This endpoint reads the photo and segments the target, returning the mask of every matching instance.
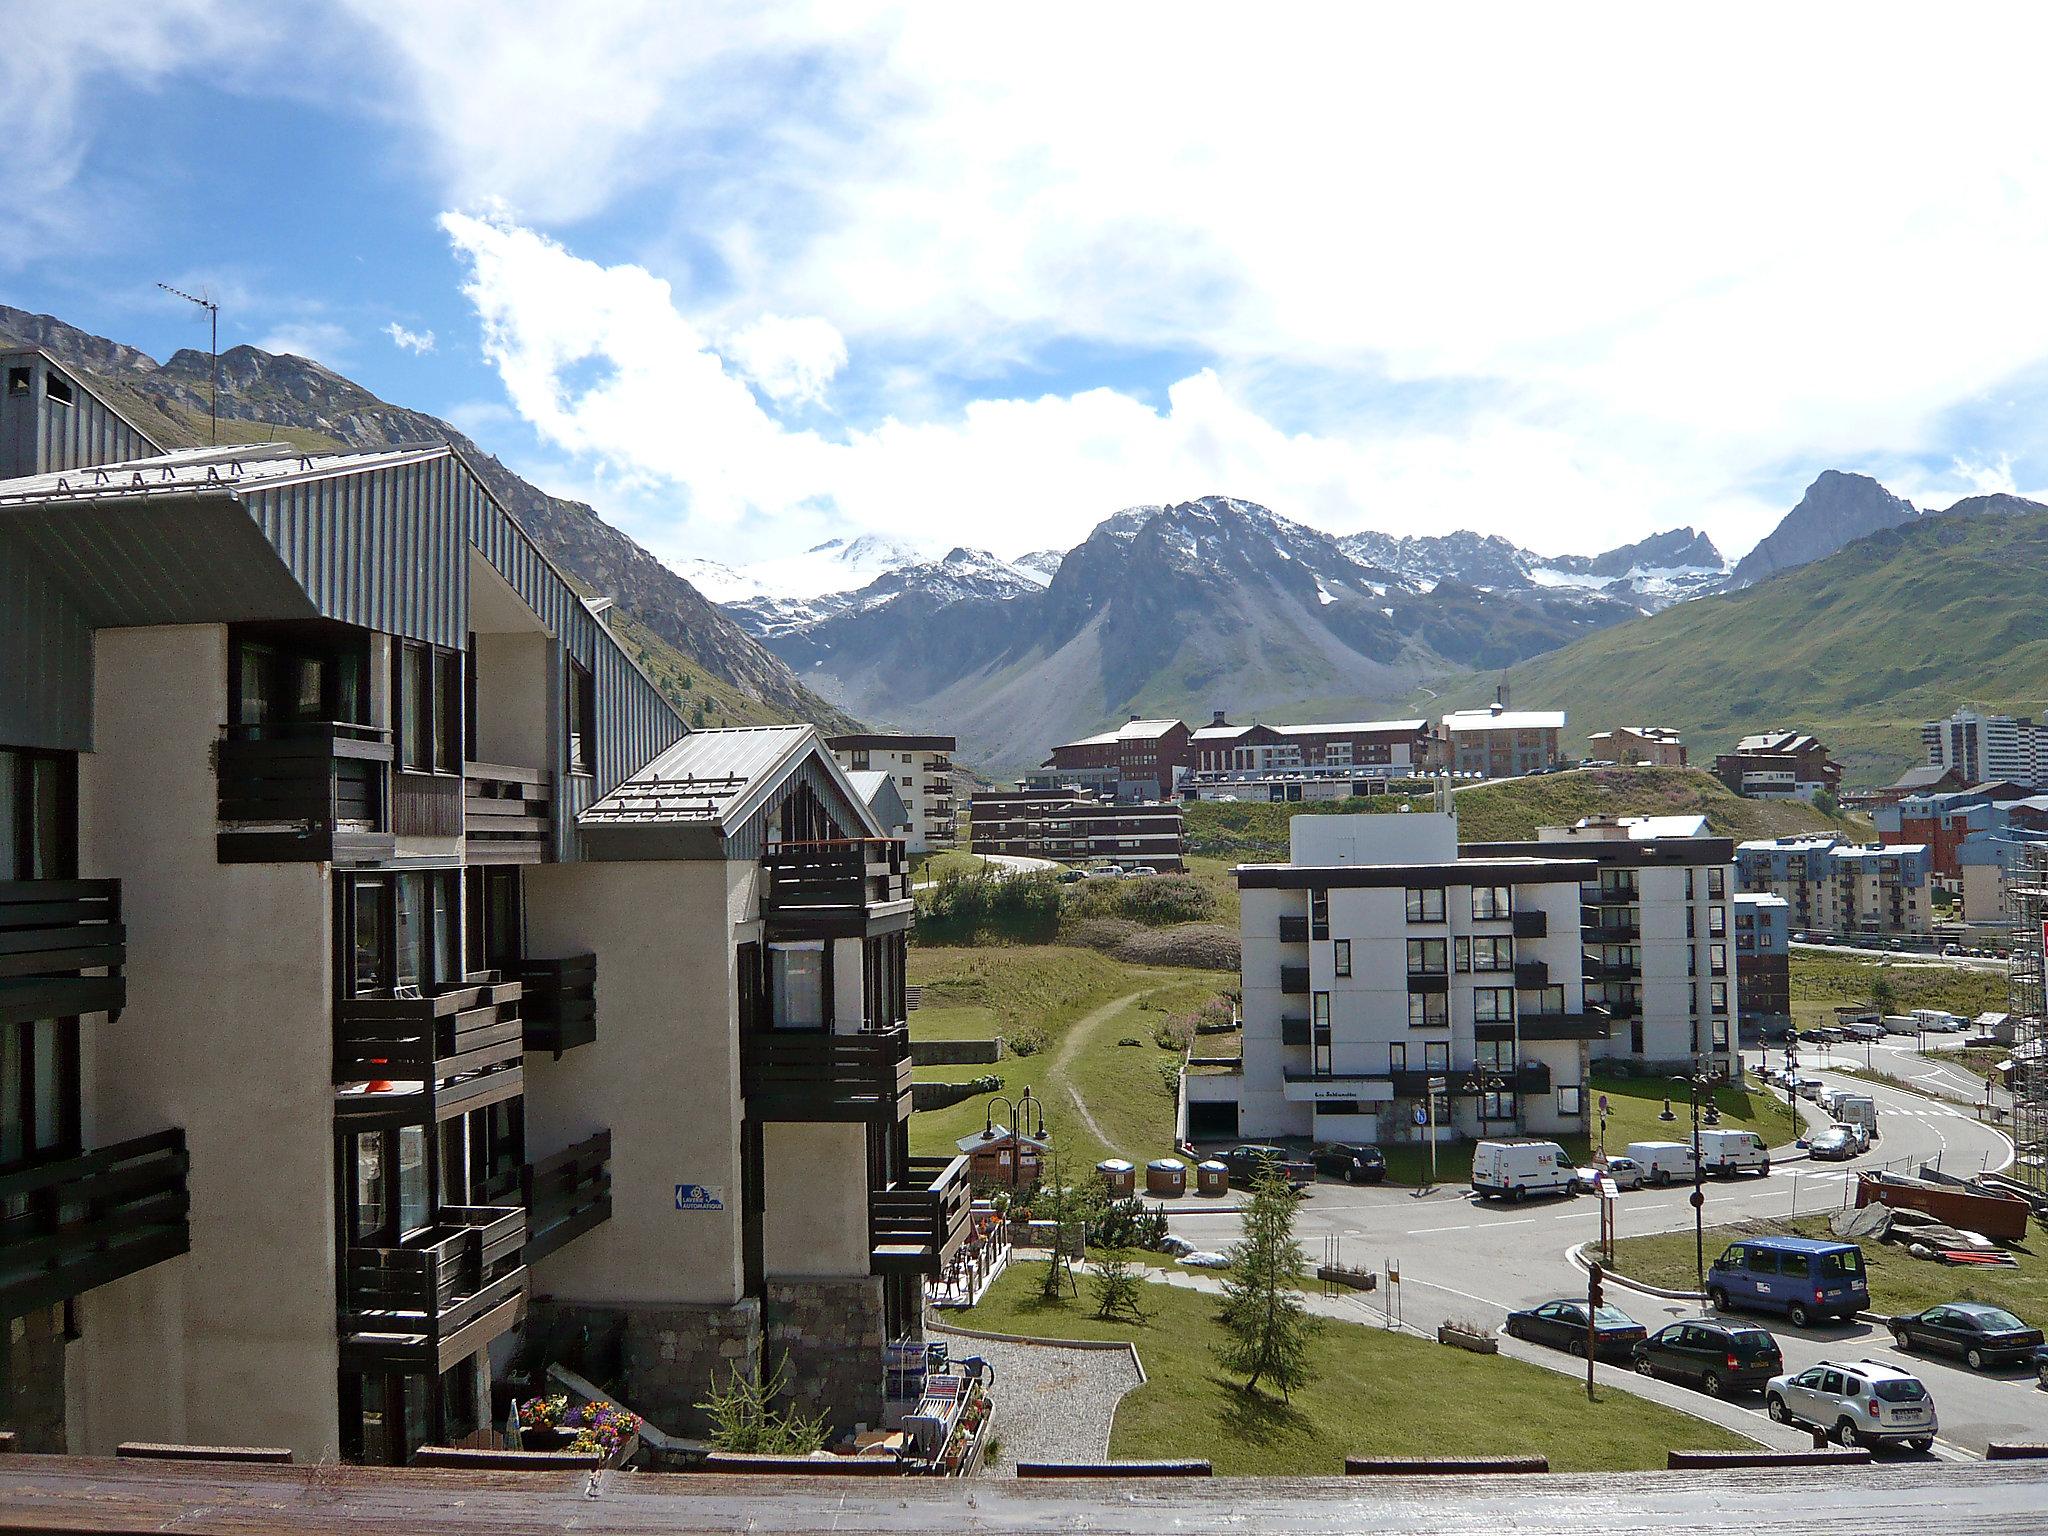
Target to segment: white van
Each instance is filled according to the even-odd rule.
[[[1879,1139],[1878,1112],[1874,1099],[1870,1096],[1845,1093],[1839,1096],[1831,1111],[1835,1121],[1855,1126],[1865,1133],[1866,1140],[1873,1141]]]
[[[1886,1035],[1913,1036],[1925,1027],[1912,1016],[1888,1015],[1881,1020]]]
[[[1692,1181],[1694,1174],[1694,1154],[1690,1144],[1668,1141],[1646,1141],[1629,1144],[1626,1154],[1642,1165],[1647,1182],[1653,1185],[1667,1185],[1675,1181]]]
[[[1472,1163],[1471,1188],[1480,1197],[1500,1197],[1518,1201],[1531,1194],[1574,1194],[1576,1166],[1556,1141],[1518,1138],[1501,1140],[1482,1140],[1475,1146]]]
[[[1767,1176],[1772,1166],[1768,1148],[1759,1134],[1750,1131],[1719,1128],[1703,1128],[1700,1133],[1700,1153],[1703,1170],[1710,1176],[1731,1176],[1750,1171]]]
[[[1871,1020],[1857,1020],[1842,1023],[1839,1026],[1845,1038],[1860,1041],[1876,1041],[1884,1038],[1886,1031],[1881,1023]]]
[[[1963,1020],[1946,1010],[1934,1009],[1915,1009],[1910,1016],[1927,1032],[1951,1032],[1963,1028]]]

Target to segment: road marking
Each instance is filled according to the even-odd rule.
[[[1422,1229],[1411,1229],[1407,1235],[1421,1235],[1444,1232],[1471,1230],[1471,1224]]]
[[[1536,1219],[1535,1217],[1490,1222],[1486,1224],[1490,1227],[1501,1227],[1528,1224],[1533,1224]]]

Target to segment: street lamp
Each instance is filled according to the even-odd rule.
[[[1010,1181],[1012,1201],[1014,1206],[1020,1173],[1022,1145],[1026,1136],[1043,1143],[1046,1138],[1042,1103],[1033,1096],[1028,1084],[1015,1102],[1000,1094],[990,1096],[985,1111],[984,1139],[992,1139],[994,1135],[994,1107],[1001,1103],[1009,1117],[1013,1144],[1010,1159]]]
[[[1677,1079],[1687,1089],[1692,1121],[1693,1188],[1690,1198],[1695,1220],[1697,1287],[1704,1292],[1704,1241],[1703,1237],[1704,1177],[1700,1143],[1701,1119],[1701,1091],[1707,1090],[1709,1108],[1716,1109],[1712,1097],[1712,1089],[1726,1074],[1706,1056],[1695,1056],[1692,1072]]]
[[[1512,1080],[1491,1069],[1475,1064],[1470,1075],[1462,1085],[1462,1092],[1468,1095],[1478,1096],[1489,1092],[1498,1093],[1513,1088]],[[1485,1119],[1482,1102],[1481,1124],[1483,1130]]]

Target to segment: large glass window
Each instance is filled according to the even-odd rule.
[[[571,658],[567,671],[567,730],[570,773],[589,775],[595,772],[596,697],[592,672]]]
[[[369,996],[401,989],[428,994],[459,984],[464,974],[457,886],[458,872],[453,869],[345,877],[343,887],[346,909],[342,920],[351,944],[346,976],[350,996]]]
[[[1446,973],[1446,942],[1442,939],[1408,939],[1406,943],[1407,968],[1410,975],[1442,975]]]
[[[461,735],[464,706],[459,652],[410,641],[399,642],[394,659],[393,717],[397,727],[397,755],[400,768],[419,773],[459,771],[462,756]]]
[[[1408,922],[1443,922],[1445,918],[1444,891],[1440,888],[1408,888],[1406,892],[1406,916]]]
[[[1471,912],[1474,920],[1492,920],[1510,918],[1513,913],[1512,888],[1507,886],[1474,886],[1471,891]]]
[[[1433,1028],[1446,1027],[1448,1023],[1447,996],[1442,993],[1410,993],[1408,997],[1409,1024],[1411,1028]]]
[[[1512,1022],[1514,1015],[1514,990],[1510,988],[1475,988],[1473,993],[1475,1023],[1499,1023]]]
[[[70,879],[76,875],[76,758],[71,754],[0,748],[0,880]]]
[[[1471,942],[1472,959],[1471,967],[1474,972],[1495,972],[1512,970],[1515,964],[1513,939],[1508,937],[1474,937]]]
[[[1334,941],[1334,953],[1333,960],[1335,975],[1341,978],[1349,978],[1352,974],[1352,957],[1351,942],[1348,938]]]
[[[369,720],[367,633],[338,626],[294,626],[239,625],[232,635],[231,714],[234,724],[250,727],[273,727],[286,734],[292,726],[322,722],[365,723]]]
[[[769,945],[768,951],[772,1026],[781,1029],[822,1029],[828,1026],[827,989],[829,984],[827,947],[822,940]]]

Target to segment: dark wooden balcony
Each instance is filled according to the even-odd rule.
[[[388,858],[394,850],[390,800],[392,746],[381,728],[347,723],[305,723],[225,726],[217,750],[217,857],[220,862],[364,862]]]
[[[1599,1004],[1588,1003],[1581,1012],[1522,1014],[1517,1031],[1524,1042],[1540,1042],[1570,1040],[1604,1040],[1609,1038],[1614,1016]]]
[[[904,1176],[870,1195],[871,1274],[879,1275],[920,1275],[933,1279],[943,1274],[949,1261],[965,1240],[971,1220],[972,1192],[968,1171],[969,1159],[964,1155],[951,1158],[909,1158]]]
[[[471,762],[465,768],[464,830],[467,861],[472,864],[529,864],[542,862],[549,857],[552,824],[549,779],[543,771],[521,767]]]
[[[0,1027],[28,1020],[101,1013],[117,1016],[125,1003],[125,929],[122,919],[119,881],[37,880],[0,882]]]
[[[1311,1042],[1311,1023],[1307,1017],[1294,1016],[1290,1017],[1284,1016],[1281,1020],[1281,1041],[1284,1046],[1308,1046]]]
[[[1306,916],[1280,916],[1278,923],[1278,937],[1281,942],[1292,944],[1304,944],[1309,942],[1309,921]]]
[[[76,1296],[189,1250],[188,1157],[183,1129],[170,1129],[0,1176],[0,1316],[11,1319]]]
[[[766,1029],[754,1030],[743,1039],[742,1089],[750,1114],[762,1120],[899,1122],[910,1115],[912,1071],[907,1027],[897,1026],[880,1030],[843,1033]]]
[[[524,1043],[526,1051],[550,1051],[558,1058],[565,1051],[596,1040],[595,992],[596,962],[594,954],[585,953],[549,959],[527,960],[519,967],[523,986]]]
[[[392,831],[398,837],[437,838],[453,839],[463,836],[465,780],[452,773],[427,773],[395,771],[392,776]]]
[[[878,934],[908,927],[911,913],[911,884],[903,841],[896,839],[854,839],[775,844],[763,854],[760,905],[767,932],[776,937],[825,937]]]
[[[1512,916],[1512,935],[1518,939],[1539,939],[1547,936],[1547,912],[1541,909],[1518,910]]]
[[[337,1119],[355,1128],[418,1123],[518,1096],[523,1091],[520,1067],[524,1049],[520,982],[473,978],[465,984],[425,997],[377,997],[346,999],[336,1003],[333,1074]]]
[[[1523,990],[1539,990],[1547,987],[1550,983],[1548,963],[1540,960],[1525,960],[1515,963],[1514,974],[1516,988]]]
[[[1636,942],[1640,937],[1640,919],[1616,913],[1604,913],[1598,908],[1582,908],[1581,940],[1588,944]]]
[[[454,1207],[442,1207],[435,1226],[418,1239],[392,1248],[349,1248],[342,1268],[340,1325],[342,1369],[355,1371],[444,1372],[517,1325],[523,1313],[529,1278],[520,1258],[526,1237],[526,1211],[519,1207]]]
[[[521,1169],[520,1186],[528,1223],[526,1261],[529,1265],[556,1251],[609,1218],[612,1212],[611,1133],[608,1129]]]
[[[1608,961],[1595,954],[1587,953],[1582,956],[1582,974],[1588,982],[1632,981],[1638,978],[1641,972],[1640,962],[1631,961]]]
[[[1285,995],[1301,995],[1310,992],[1310,968],[1303,965],[1282,965],[1280,969],[1280,990]]]

